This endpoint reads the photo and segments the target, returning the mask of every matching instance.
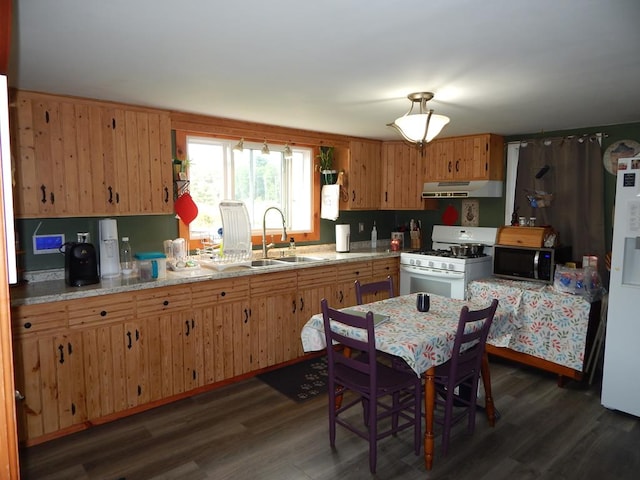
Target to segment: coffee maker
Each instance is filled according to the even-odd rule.
[[[113,278],[120,276],[120,269],[119,246],[117,224],[115,219],[106,218],[99,221],[99,237],[100,267],[100,276],[103,278]]]
[[[73,242],[68,242],[64,244],[65,262],[65,280],[68,285],[73,286],[81,286],[95,284],[101,281],[98,274],[96,250],[92,244],[83,241],[79,243]]]

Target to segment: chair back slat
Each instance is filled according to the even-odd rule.
[[[365,284],[361,284],[359,280],[355,281],[356,300],[358,305],[362,305],[364,303],[363,299],[365,295],[375,296],[375,300],[380,300],[384,298],[391,298],[395,296],[395,294],[392,277],[388,275],[385,280],[378,281]],[[386,295],[378,297],[378,293]]]

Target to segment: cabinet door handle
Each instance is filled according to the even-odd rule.
[[[296,309],[297,305],[295,299],[292,302],[292,313],[296,313]]]
[[[76,407],[74,403],[72,403],[71,406],[71,411],[72,415],[75,415],[76,411]]]
[[[116,192],[116,204],[119,204],[119,194],[120,193]]]
[[[339,295],[339,302],[342,303],[344,299],[344,295],[342,290],[340,290]]]
[[[72,345],[69,341],[68,346],[68,353],[70,356],[73,352]]]
[[[54,192],[51,192],[50,195],[50,202],[51,204],[55,204],[55,196]]]
[[[142,392],[141,386],[139,385],[138,384],[137,390],[138,396],[141,396]]]
[[[227,296],[226,295],[226,292],[224,291],[222,291],[220,295],[223,297]]]
[[[100,312],[100,316],[103,317],[105,317],[107,315],[107,311],[104,310]]]
[[[43,183],[40,188],[42,193],[42,196],[41,203],[45,204],[47,202],[46,197],[46,187]]]
[[[61,343],[58,347],[58,349],[60,354],[59,363],[62,364],[64,363],[64,348],[62,344]]]
[[[245,308],[244,310],[245,316],[244,323],[247,323],[249,318],[249,313],[248,309]]]
[[[356,197],[356,193],[354,189],[352,192],[352,201],[355,202]]]
[[[187,320],[185,321],[186,327],[186,329],[185,336],[189,336],[190,332],[190,328],[189,321]]]
[[[136,341],[140,340],[139,339],[139,332],[136,328],[135,335]]]
[[[456,172],[459,172],[459,160],[456,160],[455,168]]]
[[[452,163],[450,160],[448,163],[448,172],[451,173],[452,171]]]
[[[24,328],[26,329],[30,329],[32,326],[31,322],[27,322],[24,324]]]
[[[26,398],[25,397],[19,390],[15,390],[15,399],[18,401],[22,401]]]
[[[132,339],[131,332],[128,331],[126,334],[128,339],[128,343],[127,348],[130,349],[132,348]]]
[[[50,120],[50,116],[48,111],[45,111],[45,122],[48,123],[49,123]]]
[[[164,189],[165,194],[165,198],[164,202],[167,203],[169,202],[169,191],[168,187],[165,186]]]
[[[164,300],[163,303],[164,306],[168,306],[169,305],[169,301],[168,300]]]
[[[385,203],[389,202],[388,201],[388,192],[385,192]]]
[[[304,309],[304,299],[302,296],[300,299],[300,311],[303,311]]]
[[[112,204],[113,202],[113,190],[111,186],[109,186],[108,189],[109,194],[108,203]]]

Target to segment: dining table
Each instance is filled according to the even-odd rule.
[[[454,341],[462,307],[466,305],[471,311],[488,307],[491,301],[461,300],[430,294],[430,309],[426,312],[418,311],[416,307],[417,293],[411,293],[365,304],[347,307],[348,309],[388,316],[388,320],[375,325],[375,345],[377,350],[401,358],[419,376],[424,376],[424,405],[425,419],[424,452],[425,466],[427,470],[432,469],[434,454],[435,367],[446,362],[451,358]],[[507,346],[519,326],[512,310],[499,304],[489,334],[487,341],[496,346]],[[304,352],[320,351],[327,348],[322,313],[312,315],[302,329],[301,336]],[[481,371],[485,397],[485,409],[490,426],[495,425],[495,409],[491,389],[488,355],[484,353]],[[366,330],[342,327],[342,333],[353,338],[366,340]]]

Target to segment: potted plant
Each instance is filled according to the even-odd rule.
[[[330,146],[320,146],[320,152],[317,156],[320,161],[320,171],[322,175],[323,184],[334,184],[336,180],[336,170],[333,169],[334,147]]]

